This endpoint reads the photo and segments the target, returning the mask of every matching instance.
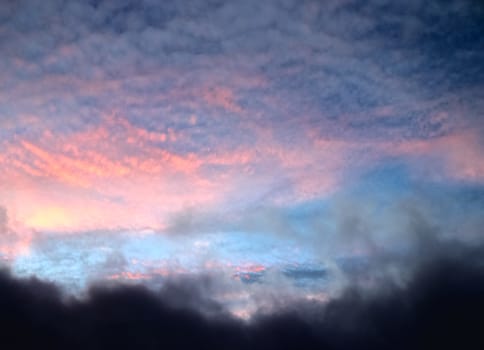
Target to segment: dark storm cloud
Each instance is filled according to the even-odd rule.
[[[463,348],[468,349],[480,349],[484,344],[482,329],[484,322],[484,264],[482,247],[471,248],[457,244],[440,244],[433,258],[420,265],[407,287],[401,288],[389,282],[375,294],[369,294],[355,287],[348,288],[340,297],[327,303],[307,302],[283,306],[269,314],[255,315],[248,323],[233,319],[216,303],[210,300],[206,282],[197,278],[166,284],[158,294],[139,286],[93,287],[84,300],[67,299],[54,286],[35,279],[15,279],[4,271],[0,274],[0,303],[2,310],[0,321],[2,331],[1,346],[8,348],[132,349],[170,348],[231,349],[425,349]]]

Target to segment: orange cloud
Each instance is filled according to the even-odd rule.
[[[10,198],[8,207],[14,207],[18,215],[26,225],[35,229],[64,230],[71,231],[89,229],[129,227],[163,227],[163,217],[168,213],[180,210],[186,206],[199,205],[209,206],[221,200],[231,187],[229,179],[210,179],[199,172],[201,166],[216,159],[202,158],[194,154],[177,154],[170,152],[155,143],[164,139],[163,133],[145,132],[121,117],[107,118],[106,124],[67,136],[45,132],[42,138],[35,141],[23,139],[5,144],[5,151],[0,157],[2,169],[0,191],[1,197]],[[231,159],[229,155],[222,155],[222,159]],[[235,156],[231,162],[237,162],[240,157]]]
[[[421,141],[362,141],[322,138],[310,130],[299,143],[286,144],[278,141],[271,132],[260,127],[254,134],[260,136],[253,145],[242,145],[235,149],[227,150],[221,147],[208,154],[173,153],[166,146],[175,139],[183,141],[184,133],[167,130],[149,131],[135,125],[127,119],[117,115],[107,115],[102,124],[89,127],[76,133],[56,135],[46,130],[38,140],[16,139],[2,143],[3,151],[0,155],[0,196],[24,224],[34,229],[71,231],[93,229],[165,227],[167,218],[176,212],[196,205],[215,209],[251,199],[272,191],[270,200],[280,203],[301,201],[333,193],[354,173],[371,166],[388,156],[409,157],[436,157],[444,163],[447,177],[467,181],[483,181],[484,163],[481,156],[478,136],[472,133],[458,134]],[[283,184],[282,193],[277,188]]]
[[[262,265],[258,264],[248,264],[250,265],[236,266],[235,269],[237,272],[254,273],[264,272],[266,269],[266,267]]]
[[[159,267],[157,268],[149,268],[147,272],[137,272],[125,271],[107,276],[106,279],[111,280],[137,281],[143,280],[147,280],[155,278],[160,276],[165,277],[177,275],[182,274],[187,272],[185,269],[179,268]]]

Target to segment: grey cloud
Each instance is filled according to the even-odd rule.
[[[297,267],[290,267],[283,270],[282,274],[289,279],[294,280],[297,285],[303,287],[309,287],[312,285],[315,290],[325,289],[329,295],[331,288],[328,288],[329,280],[334,279],[334,272],[322,267],[299,266]]]
[[[140,286],[98,286],[91,289],[86,297],[65,299],[54,285],[35,279],[16,279],[4,270],[0,275],[0,297],[3,307],[0,319],[5,331],[1,341],[5,347],[34,349],[40,346],[52,349],[112,348],[121,349],[160,347],[215,349],[322,349],[399,349],[454,348],[462,346],[468,349],[480,349],[484,343],[481,328],[484,310],[482,295],[484,291],[482,256],[482,247],[472,248],[455,244],[451,250],[443,249],[439,256],[420,266],[405,288],[386,285],[372,296],[356,288],[349,288],[339,297],[328,302],[306,301],[280,304],[269,312],[261,311],[248,322],[237,321],[216,304],[212,304],[204,286],[204,280],[188,280],[168,286],[159,292],[152,292]]]
[[[106,276],[110,276],[118,274],[123,272],[127,270],[129,263],[125,256],[119,251],[113,249],[113,251],[106,256],[104,261],[96,266],[94,270],[95,270],[94,276],[91,277],[92,280],[101,279],[101,280],[106,278]]]
[[[199,58],[221,52],[221,48],[231,55],[262,53],[269,50],[271,57],[266,71],[272,78],[271,68],[277,76],[287,62],[291,62],[301,69],[312,68],[301,76],[305,79],[318,71],[338,69],[339,64],[321,65],[316,63],[322,58],[336,60],[348,58],[352,68],[370,80],[375,80],[368,72],[381,76],[380,83],[388,80],[389,76],[381,75],[381,69],[409,65],[420,56],[406,49],[408,45],[398,37],[386,38],[391,31],[385,30],[385,21],[389,21],[388,28],[398,28],[408,22],[419,21],[426,27],[431,13],[441,19],[436,28],[425,28],[438,32],[450,15],[455,15],[461,20],[474,18],[466,5],[455,6],[455,1],[448,5],[422,7],[422,2],[416,2],[417,6],[405,8],[385,2],[371,1],[363,5],[357,2],[318,4],[294,2],[283,4],[272,2],[228,2],[224,4],[192,3],[175,4],[169,3],[127,2],[121,6],[111,6],[103,2],[96,6],[86,3],[67,2],[55,3],[51,1],[43,5],[30,5],[18,6],[18,12],[13,13],[10,25],[11,32],[24,27],[43,27],[48,21],[41,19],[58,13],[68,23],[77,23],[65,30],[65,24],[55,22],[52,33],[74,33],[75,43],[82,46],[82,40],[93,35],[100,35],[103,45],[88,50],[87,61],[92,56],[118,57],[122,60],[105,61],[100,70],[109,73],[113,66],[117,66],[116,75],[122,75],[125,69],[140,68],[150,60],[142,52],[155,54],[161,62],[175,64],[177,59],[188,62],[182,55],[172,55],[173,51],[190,53],[190,64],[197,62]],[[123,63],[124,55],[112,55],[111,50],[113,36],[126,39],[134,50],[142,50]],[[352,92],[339,83],[333,87],[329,86],[328,98],[335,93],[342,96]],[[396,46],[400,43],[404,51],[385,54],[386,42]],[[383,88],[378,96],[373,93],[376,103],[381,103],[385,92]],[[298,58],[299,52],[313,48],[314,52]],[[298,74],[288,80],[304,85]],[[330,76],[323,73],[321,81],[323,89]],[[48,52],[53,48],[45,43],[38,47]],[[422,62],[418,69],[424,76],[428,76],[422,66],[427,62]],[[310,21],[305,15],[308,11],[316,13]],[[368,99],[369,96],[361,95],[349,99],[354,102],[356,98]],[[83,65],[71,65],[73,70],[84,69]],[[366,87],[356,82],[356,87],[366,92]],[[33,16],[31,11],[46,13],[42,16]],[[27,42],[37,45],[40,41],[36,38]],[[204,38],[211,34],[211,38],[203,39],[198,32],[205,33]],[[473,55],[479,54],[472,45]],[[373,28],[379,25],[383,27],[379,30]],[[34,52],[32,58],[39,58]],[[459,22],[460,30],[465,31]],[[418,40],[414,47],[419,48]],[[18,47],[29,48],[13,43]],[[404,71],[400,78],[407,75]],[[380,61],[380,56],[387,61]]]
[[[300,246],[320,259],[321,264],[329,264],[330,273],[344,272],[344,263],[335,263],[339,258],[348,259],[353,256],[362,257],[361,263],[376,266],[374,272],[398,276],[400,272],[403,277],[422,256],[431,254],[433,245],[442,242],[456,241],[470,244],[481,242],[482,208],[484,198],[481,189],[446,189],[437,187],[428,189],[416,186],[406,191],[381,195],[370,192],[365,194],[345,193],[337,194],[327,202],[308,209],[293,207],[262,207],[223,213],[212,213],[195,208],[178,214],[171,223],[166,233],[203,235],[209,233],[245,232],[249,235],[272,235],[286,244]],[[405,259],[407,264],[379,264],[380,259],[398,261]]]

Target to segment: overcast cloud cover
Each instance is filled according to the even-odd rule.
[[[155,1],[4,0],[0,5],[0,258],[5,270],[0,276],[1,342],[7,347],[94,348],[321,348],[335,349],[484,348],[484,276],[482,256],[484,217],[484,7],[480,0],[404,1],[371,0]]]

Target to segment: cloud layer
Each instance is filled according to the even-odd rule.
[[[482,296],[484,292],[482,249],[454,245],[450,251],[444,245],[433,258],[421,263],[406,288],[400,288],[390,283],[373,294],[369,294],[356,287],[346,290],[341,297],[326,304],[315,301],[281,306],[277,313],[256,315],[249,323],[234,319],[225,312],[223,307],[212,300],[200,280],[166,284],[160,292],[154,293],[141,286],[98,287],[91,289],[85,299],[64,299],[55,286],[34,279],[26,280],[13,279],[5,270],[0,276],[0,302],[2,306],[0,321],[4,334],[1,340],[2,346],[33,349],[38,347],[82,349],[131,348],[157,348],[161,347],[223,349],[291,349],[295,348],[362,349],[454,348],[479,349],[484,345],[482,330],[484,307]]]
[[[49,1],[40,3],[25,1],[2,4],[1,26],[2,72],[1,98],[2,202],[18,219],[33,228],[47,230],[113,229],[119,227],[164,227],[167,215],[188,206],[221,207],[245,205],[263,200],[279,203],[310,200],[333,193],[376,165],[395,157],[404,160],[417,173],[444,181],[482,182],[482,125],[479,121],[483,98],[479,85],[482,80],[482,7],[470,1],[427,4],[416,0],[407,9],[387,1],[332,1],[323,5],[312,1],[207,3],[159,4],[152,1],[108,3],[106,2]],[[112,213],[112,218],[96,216],[97,212]]]
[[[16,276],[34,276],[61,285],[59,290],[42,282],[3,277],[4,290],[32,305],[32,309],[12,301],[12,315],[23,309],[10,327],[46,326],[44,333],[28,329],[41,342],[57,338],[56,346],[98,347],[133,321],[123,312],[140,306],[139,320],[147,329],[133,327],[137,341],[159,343],[157,321],[169,329],[174,341],[195,341],[216,347],[291,346],[306,339],[308,346],[344,347],[345,335],[374,349],[392,343],[408,330],[408,349],[428,342],[440,344],[431,325],[435,322],[453,339],[464,339],[465,330],[456,327],[455,337],[446,327],[459,326],[451,320],[475,316],[466,299],[442,297],[434,285],[477,302],[473,293],[482,289],[476,259],[462,257],[458,245],[479,246],[482,242],[484,195],[484,124],[481,119],[484,108],[484,6],[473,0],[428,1],[412,0],[403,5],[384,0],[197,1],[97,1],[3,1],[0,10],[0,257]],[[443,254],[451,269],[470,279],[446,279],[439,267],[429,264]],[[431,298],[435,297],[450,303],[441,320]],[[109,286],[125,283],[131,286],[87,292],[91,283]],[[308,319],[311,302],[323,313],[322,319]],[[181,282],[177,292],[164,290],[160,296],[152,291],[171,286]],[[184,321],[193,338],[179,338]],[[445,254],[436,249],[452,241],[456,250],[445,248]],[[249,326],[232,317],[256,318]],[[423,264],[429,268],[430,284],[425,284]],[[66,291],[81,299],[63,302]],[[123,345],[136,340],[118,338]],[[215,335],[222,331],[229,334],[225,339]],[[281,333],[279,341],[268,333]],[[470,336],[475,331],[469,318]],[[357,284],[350,294],[347,285]]]

